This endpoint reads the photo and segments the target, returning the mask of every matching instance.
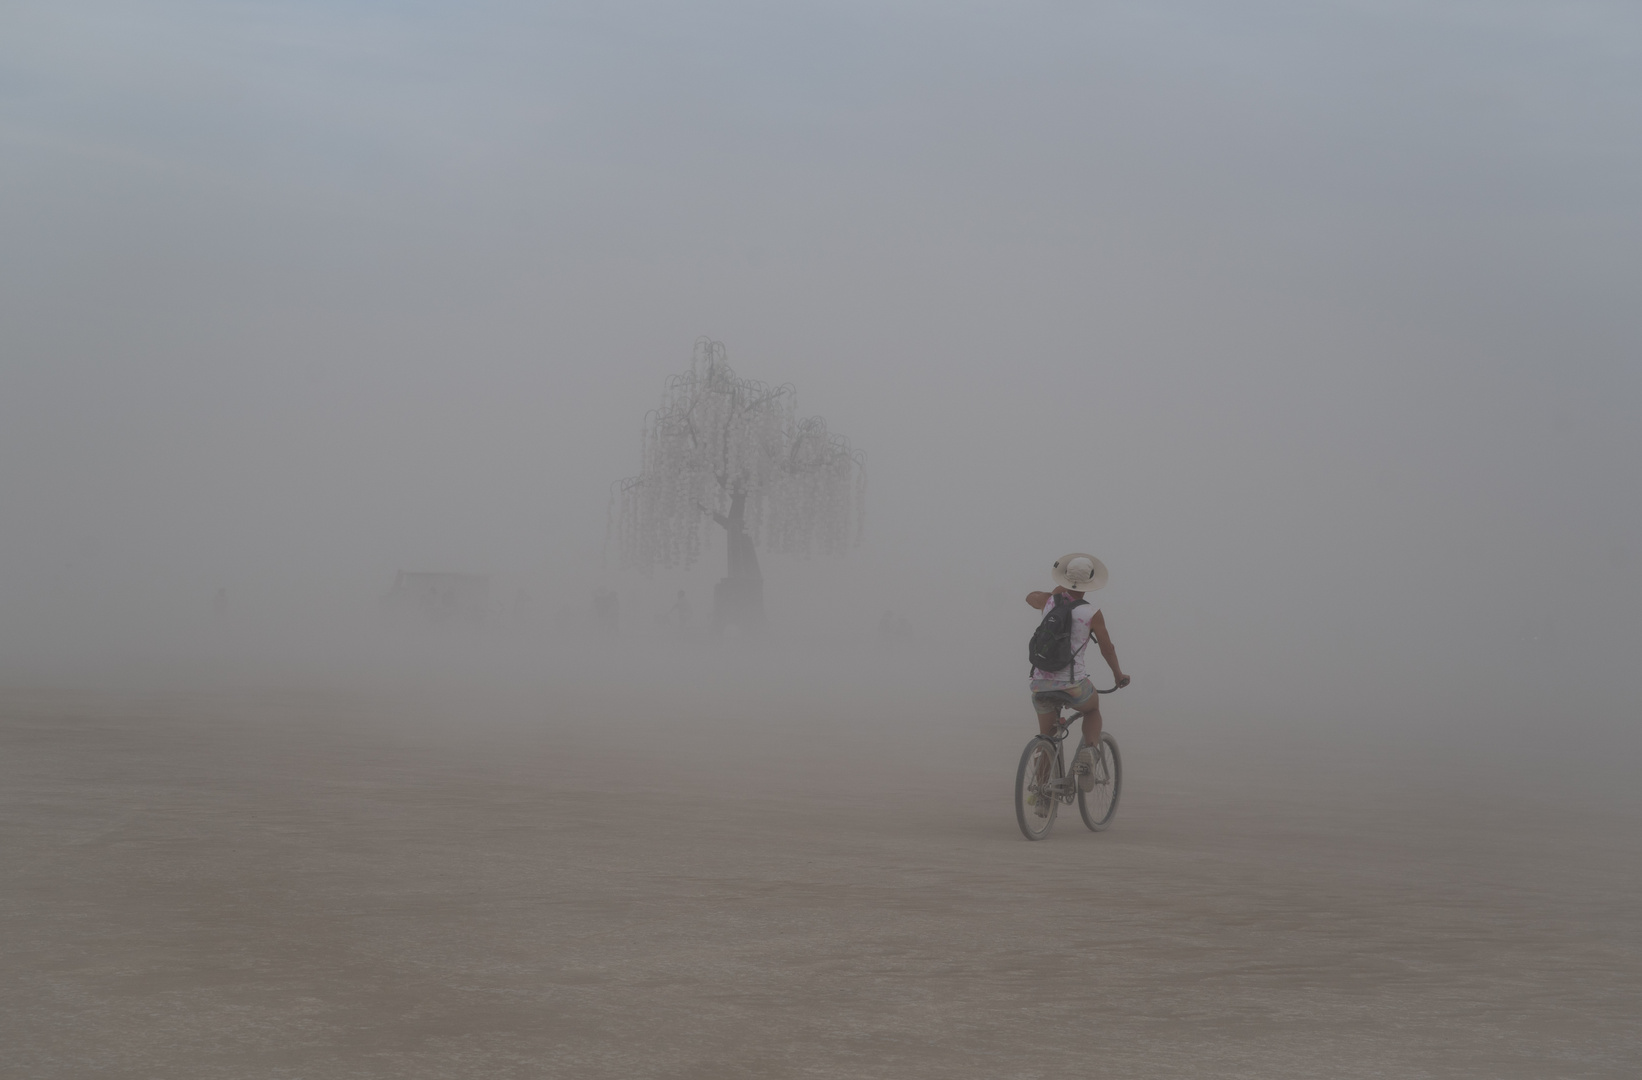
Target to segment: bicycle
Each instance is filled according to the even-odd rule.
[[[1082,714],[1069,710],[1056,721],[1050,735],[1037,734],[1028,743],[1021,757],[1015,788],[1015,802],[1018,825],[1028,841],[1047,838],[1061,804],[1070,805],[1075,797],[1084,823],[1092,832],[1107,830],[1116,811],[1121,791],[1121,758],[1115,738],[1103,731],[1091,754],[1083,753],[1087,748],[1081,741],[1074,758],[1072,774],[1067,774],[1062,746],[1073,721],[1082,719]],[[1115,686],[1097,693],[1108,694],[1119,688]]]

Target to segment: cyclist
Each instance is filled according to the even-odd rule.
[[[1101,611],[1083,597],[1105,586],[1109,571],[1099,559],[1086,553],[1073,553],[1056,561],[1051,572],[1056,585],[1051,592],[1033,591],[1025,599],[1032,608],[1043,611],[1050,602],[1075,604],[1071,614],[1071,665],[1056,671],[1044,671],[1033,667],[1030,678],[1031,696],[1041,735],[1051,736],[1063,706],[1069,706],[1082,716],[1082,742],[1085,747],[1094,746],[1100,738],[1102,727],[1099,697],[1085,667],[1084,653],[1092,636],[1120,688],[1129,685],[1132,679],[1122,671]],[[1054,599],[1063,595],[1069,599],[1062,601]]]

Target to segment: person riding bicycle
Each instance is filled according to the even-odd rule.
[[[1071,662],[1064,668],[1046,671],[1033,666],[1030,678],[1030,691],[1041,734],[1051,736],[1063,706],[1081,713],[1083,746],[1095,746],[1102,732],[1099,696],[1087,673],[1083,655],[1092,636],[1115,678],[1117,688],[1129,685],[1132,679],[1122,671],[1101,611],[1084,599],[1086,593],[1101,589],[1107,582],[1108,570],[1098,558],[1084,553],[1072,553],[1056,561],[1051,572],[1056,585],[1052,592],[1035,591],[1027,595],[1026,602],[1035,609],[1048,612],[1050,605],[1070,605],[1070,634]]]

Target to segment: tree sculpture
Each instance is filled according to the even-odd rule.
[[[613,528],[624,565],[644,569],[693,565],[703,549],[702,527],[709,517],[726,531],[728,575],[715,586],[712,621],[716,630],[731,624],[755,630],[763,625],[762,580],[756,548],[782,553],[839,555],[860,538],[866,484],[862,458],[842,436],[830,434],[822,417],[797,418],[795,388],[740,378],[727,366],[723,344],[703,338],[696,341],[689,372],[670,378],[661,407],[646,415],[639,475],[619,482],[619,506]]]

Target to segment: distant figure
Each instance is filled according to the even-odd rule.
[[[607,586],[601,586],[593,593],[593,609],[597,628],[602,632],[615,633],[619,623],[619,600],[614,590]]]
[[[215,592],[213,600],[213,615],[215,622],[222,623],[226,618],[228,607],[227,588],[219,586]]]
[[[684,590],[679,589],[675,602],[664,617],[664,621],[674,625],[681,631],[685,629],[690,621],[692,613],[691,605]]]
[[[391,588],[382,601],[382,610],[397,616],[433,624],[483,624],[494,609],[490,599],[488,576],[462,573],[397,571]]]

